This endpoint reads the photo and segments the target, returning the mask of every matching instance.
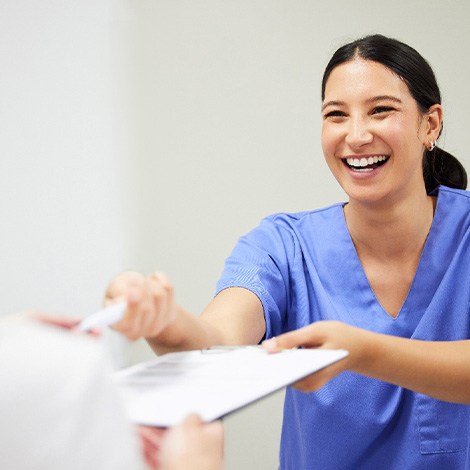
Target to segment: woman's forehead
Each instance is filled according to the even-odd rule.
[[[324,103],[332,100],[339,101],[350,100],[358,97],[373,96],[385,96],[387,95],[401,97],[407,96],[411,97],[405,81],[394,72],[382,64],[377,62],[360,58],[356,58],[334,68],[328,78],[325,88],[325,96]]]

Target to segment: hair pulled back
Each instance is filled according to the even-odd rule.
[[[325,70],[322,82],[322,100],[324,99],[326,83],[334,68],[357,57],[382,64],[403,79],[422,113],[426,113],[433,104],[441,104],[441,97],[438,85],[433,70],[425,59],[413,48],[395,39],[376,34],[356,40],[341,47],[334,53]],[[428,194],[440,185],[461,189],[467,189],[467,175],[465,169],[457,159],[449,153],[436,146],[433,150],[425,150],[423,158],[423,174],[426,190]]]

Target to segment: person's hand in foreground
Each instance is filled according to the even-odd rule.
[[[94,329],[84,332],[78,329],[81,319],[67,316],[65,315],[48,313],[34,310],[30,310],[9,316],[14,320],[32,320],[51,326],[67,330],[71,333],[80,335],[85,334],[89,336],[99,337],[101,335],[101,331],[97,329]]]
[[[223,467],[223,424],[219,421],[206,424],[196,415],[190,415],[180,424],[170,429],[164,434],[161,443],[158,459],[161,466],[157,467],[161,470],[221,470]]]
[[[167,431],[167,429],[140,425],[142,426],[137,426],[137,430],[140,440],[141,451],[149,470],[159,470],[159,456],[162,440],[164,435]]]

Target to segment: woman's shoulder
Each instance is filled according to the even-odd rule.
[[[310,210],[295,212],[282,212],[274,213],[263,218],[259,224],[248,232],[245,237],[261,240],[263,244],[275,241],[284,244],[289,244],[300,239],[319,240],[341,231],[345,225],[343,207],[345,203],[338,203],[326,207]]]
[[[344,202],[340,202],[321,208],[296,212],[279,212],[268,215],[261,221],[276,225],[297,225],[306,222],[310,223],[316,220],[320,221],[325,221],[336,218],[339,214],[343,215],[343,210]]]
[[[442,226],[449,230],[452,226],[461,235],[470,233],[470,191],[441,186],[435,191],[431,195],[437,196],[437,203],[435,215],[436,226]]]
[[[449,197],[465,200],[468,202],[470,201],[470,191],[469,191],[465,189],[460,189],[452,188],[442,185],[435,190],[432,194],[436,195],[439,197],[441,195],[446,195]]]
[[[470,191],[461,189],[452,188],[444,186],[440,186],[430,195],[437,196],[438,205],[443,206],[447,212],[451,211],[457,213],[470,212]]]

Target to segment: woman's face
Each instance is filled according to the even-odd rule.
[[[322,108],[323,121],[322,132],[322,145],[325,158],[330,169],[351,200],[366,202],[390,202],[401,197],[405,197],[414,191],[425,191],[422,173],[422,158],[427,140],[428,125],[403,80],[382,64],[358,58],[338,66],[331,73],[325,86],[325,97]]]

